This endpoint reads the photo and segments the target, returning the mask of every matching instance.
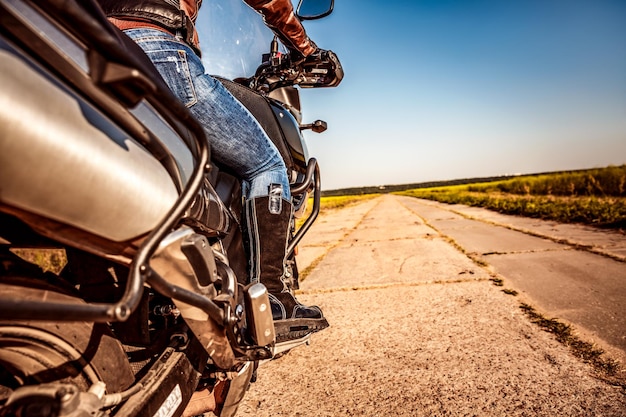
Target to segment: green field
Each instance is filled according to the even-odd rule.
[[[615,229],[626,229],[626,165],[597,169],[515,177],[503,180],[479,183],[414,189],[398,192],[397,194],[433,200],[451,204],[462,204],[487,208],[498,212],[552,220],[568,223],[579,223]]]

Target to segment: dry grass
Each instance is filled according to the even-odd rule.
[[[581,359],[585,362],[589,363],[596,369],[610,376],[616,375],[620,368],[617,361],[605,357],[603,350],[592,344],[584,341],[575,335],[571,327],[553,318],[547,318],[540,314],[530,305],[522,303],[520,307],[525,314],[529,317],[531,321],[547,332],[554,334],[557,340],[570,348],[573,354]]]
[[[567,223],[578,223],[623,230],[626,226],[626,166],[612,167],[585,172],[561,173],[549,175],[527,176],[508,180],[474,184],[415,189],[398,193],[404,195],[433,200],[450,204],[462,204],[486,208],[503,213],[552,220]]]
[[[57,274],[59,274],[66,264],[67,260],[64,250],[60,249],[14,249],[11,251],[21,258],[38,266],[45,272],[51,272]]]

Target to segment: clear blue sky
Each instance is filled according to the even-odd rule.
[[[322,135],[307,133],[309,152],[321,162],[323,189],[365,185],[394,184],[518,173],[528,173],[626,164],[626,0],[419,0],[405,1],[335,0],[335,12],[326,19],[305,23],[308,32],[320,47],[336,51],[346,69],[343,83],[335,89],[302,90],[304,120],[325,119],[330,129]]]
[[[321,118],[329,123],[329,130],[322,134],[306,133],[310,154],[321,162],[323,189],[373,185],[395,184],[519,173],[531,173],[626,164],[626,0],[335,0],[335,12],[326,19],[304,23],[309,35],[322,48],[335,50],[345,69],[345,78],[338,88],[301,90],[305,123]]]

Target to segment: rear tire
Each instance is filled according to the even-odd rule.
[[[81,391],[85,391],[94,383],[100,381],[106,383],[107,393],[113,393],[125,390],[135,381],[127,357],[119,341],[115,339],[106,324],[85,322],[64,322],[46,321],[19,321],[0,318],[0,404],[16,389],[23,386],[58,382],[75,384]],[[5,277],[0,285],[0,292],[4,297],[16,299],[84,304],[84,301],[55,286],[31,277]]]

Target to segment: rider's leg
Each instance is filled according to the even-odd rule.
[[[259,281],[268,288],[277,337],[279,341],[287,339],[299,338],[309,333],[319,331],[329,326],[318,306],[304,306],[296,300],[286,283],[285,268],[285,259],[292,214],[292,206],[289,202],[270,192],[269,196],[257,197],[247,200],[245,204],[247,237],[250,256],[250,274],[253,281]]]
[[[212,156],[218,163],[227,166],[243,179],[246,196],[244,215],[250,242],[248,246],[251,281],[259,281],[265,285],[270,293],[275,320],[282,320],[282,326],[276,325],[279,337],[288,338],[295,334],[281,334],[281,329],[289,329],[290,325],[303,329],[320,330],[328,325],[319,308],[302,306],[288,291],[283,284],[285,251],[291,217],[290,191],[285,165],[277,149],[254,118],[241,103],[237,100],[217,81],[206,74],[201,61],[188,46],[169,35],[153,29],[134,29],[125,32],[142,47],[172,90],[186,105],[203,126],[211,144]],[[270,210],[269,201],[280,202],[281,210]],[[310,319],[318,319],[317,323],[311,324]]]

